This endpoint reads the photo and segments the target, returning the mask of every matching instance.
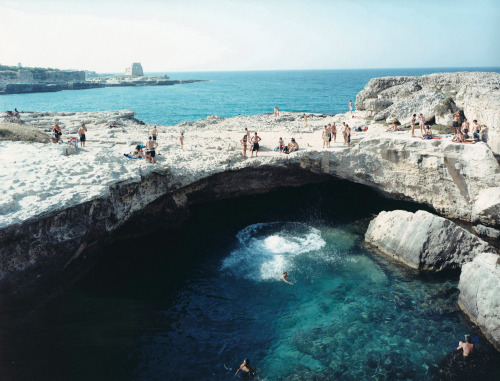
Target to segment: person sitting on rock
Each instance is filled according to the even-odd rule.
[[[145,156],[142,147],[139,145],[137,145],[135,149],[135,150],[130,153],[131,155],[134,159],[141,158],[145,158]]]
[[[472,342],[471,336],[469,335],[465,335],[465,342],[460,341],[458,346],[457,349],[458,350],[462,349],[463,351],[463,356],[466,357],[471,356],[473,353],[474,349],[474,345]]]
[[[56,123],[55,124],[52,131],[54,134],[54,138],[57,142],[58,141],[61,139],[62,133],[61,127]]]
[[[398,130],[396,122],[393,122],[391,126],[386,130],[386,132],[390,132],[397,131]]]
[[[424,134],[424,139],[433,139],[433,135],[432,131],[430,127],[430,125],[426,125],[426,130]]]
[[[278,145],[275,150],[276,151],[278,151],[283,152],[284,148],[284,142],[281,136],[279,139]]]
[[[480,132],[481,128],[477,121],[478,120],[473,120],[472,131],[474,140],[477,141],[481,140],[480,139]]]

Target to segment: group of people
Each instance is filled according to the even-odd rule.
[[[158,146],[157,139],[158,135],[158,131],[155,125],[154,128],[151,132],[151,136],[149,136],[147,141],[144,146],[136,145],[135,149],[130,154],[134,159],[141,158],[148,160],[150,163],[155,164],[157,163],[155,158],[156,154],[156,149]],[[143,147],[145,150],[144,152]]]
[[[452,114],[453,118],[453,131],[454,135],[451,141],[458,143],[473,143],[480,140],[480,135],[481,127],[478,123],[476,119],[473,120],[472,129],[469,123],[462,110],[460,110]],[[471,133],[474,142],[467,140],[471,139]]]
[[[257,158],[260,145],[261,138],[256,131],[253,136],[246,127],[245,132],[240,142],[243,148],[242,156],[247,157],[247,152],[248,144],[250,144],[251,153],[251,157],[253,157],[254,153]],[[288,154],[298,150],[299,146],[295,139],[291,137],[291,141],[286,146],[281,136],[279,139],[278,146],[273,150]]]
[[[337,128],[335,122],[329,124],[324,126],[324,129],[322,133],[323,147],[329,148],[331,144],[332,138],[334,143],[336,143],[337,132]],[[347,123],[343,122],[341,129],[341,133],[344,139],[344,146],[346,143],[348,147],[350,147],[351,139],[351,129]]]

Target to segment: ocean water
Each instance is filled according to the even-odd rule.
[[[273,111],[275,105],[283,111],[335,114],[347,111],[349,100],[355,101],[356,96],[371,78],[396,75],[422,75],[437,72],[474,71],[491,71],[500,72],[500,68],[426,68],[424,69],[381,69],[347,70],[279,71],[211,72],[169,73],[150,73],[155,75],[167,74],[173,79],[200,79],[209,81],[182,85],[149,87],[109,88],[69,91],[50,93],[18,94],[0,96],[0,110],[43,111],[71,111],[75,112],[129,109],[136,111],[137,118],[151,124],[174,125],[182,121],[193,121],[212,115],[228,117],[260,114]]]
[[[192,217],[178,229],[116,243],[104,251],[101,262],[65,295],[29,313],[2,308],[0,319],[0,374],[9,375],[9,379],[76,380],[228,380],[247,356],[258,371],[260,380],[319,380],[328,379],[431,380],[440,361],[447,354],[455,351],[455,343],[467,333],[480,336],[479,348],[486,353],[494,352],[475,327],[468,323],[457,307],[457,277],[425,276],[401,266],[374,252],[362,243],[369,219],[380,210],[404,209],[416,211],[417,205],[380,199],[375,192],[358,185],[334,181],[329,183],[294,189],[285,188],[268,194],[199,205],[192,210]],[[293,285],[286,284],[279,279],[286,270]]]

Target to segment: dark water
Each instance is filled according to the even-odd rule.
[[[383,200],[366,188],[340,181],[296,189],[285,189],[269,194],[197,206],[193,211],[193,217],[178,229],[165,231],[140,240],[126,240],[109,248],[96,268],[66,294],[27,315],[21,309],[4,311],[0,323],[0,379],[49,380],[230,380],[236,368],[248,356],[259,371],[260,379],[270,380],[315,379],[430,379],[438,363],[466,333],[479,334],[464,318],[455,305],[458,295],[456,278],[422,276],[370,251],[363,243],[363,235],[370,216],[382,209],[415,209],[415,205]],[[292,286],[278,280],[282,270],[288,271]],[[492,351],[481,337],[483,350]]]
[[[212,115],[227,117],[242,115],[255,115],[273,111],[275,105],[284,111],[335,114],[348,111],[348,104],[351,99],[354,103],[358,92],[362,90],[371,78],[398,75],[416,76],[438,72],[477,71],[500,72],[500,68],[396,68],[390,69],[338,70],[266,71],[168,73],[172,79],[204,79],[210,82],[171,86],[108,88],[57,92],[51,93],[17,94],[0,96],[0,111],[17,109],[25,111],[75,111],[73,112],[131,109],[137,112],[137,118],[151,124],[172,125],[184,121],[192,121]]]

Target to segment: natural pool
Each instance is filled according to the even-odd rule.
[[[417,206],[386,201],[360,187],[332,183],[278,191],[269,194],[221,202],[199,207],[181,229],[152,235],[141,240],[125,241],[114,246],[93,271],[67,294],[29,316],[22,329],[7,332],[4,317],[1,330],[2,358],[9,361],[8,369],[17,379],[68,379],[209,380],[229,380],[245,357],[249,357],[262,380],[334,379],[360,380],[371,379],[431,379],[439,362],[466,333],[478,334],[455,306],[458,295],[456,278],[420,275],[377,254],[362,243],[370,213],[404,206],[409,210]],[[279,279],[285,269],[294,285],[287,285]]]

